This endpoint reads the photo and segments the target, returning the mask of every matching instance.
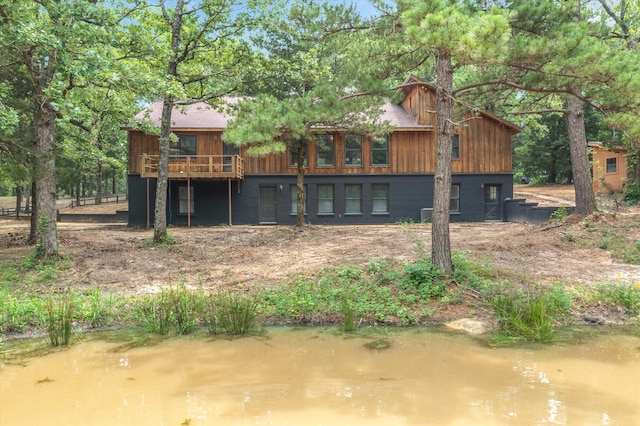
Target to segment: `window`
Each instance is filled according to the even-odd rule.
[[[233,160],[232,156],[236,156],[239,155],[239,148],[237,145],[228,143],[223,143],[223,172],[231,172],[233,169]]]
[[[450,203],[450,212],[460,212],[460,185],[458,184],[454,184],[451,186]]]
[[[380,136],[371,137],[371,163],[373,166],[380,165],[389,165],[388,156],[388,135],[382,135]]]
[[[303,152],[302,154],[303,160],[303,166],[308,166],[308,161],[307,142],[290,141],[290,167],[297,167],[298,150],[301,145]]]
[[[189,187],[191,191],[187,191],[188,188],[185,186],[181,186],[179,189],[179,205],[178,214],[194,214],[194,187]]]
[[[606,173],[616,173],[617,171],[617,158],[613,157],[611,158],[607,158],[606,161]]]
[[[362,136],[354,134],[345,134],[345,155],[344,162],[345,166],[362,166]]]
[[[460,157],[459,137],[458,133],[453,135],[452,146],[452,159],[459,159]]]
[[[328,134],[318,134],[316,142],[317,147],[317,151],[316,166],[334,166],[334,143],[333,136]]]
[[[380,214],[389,212],[388,205],[389,192],[389,188],[388,184],[372,184],[372,214]]]
[[[297,214],[297,185],[293,184],[295,185],[290,185],[290,196],[291,214]],[[307,189],[307,185],[304,185],[304,212],[306,215],[307,211],[307,196],[308,192]]]
[[[196,135],[178,135],[177,141],[171,141],[170,146],[169,155],[196,155],[197,151],[196,146]]]
[[[346,203],[345,214],[361,214],[362,186],[357,184],[346,184],[345,189]]]
[[[323,184],[317,186],[318,196],[318,214],[334,214],[334,185],[329,185]]]

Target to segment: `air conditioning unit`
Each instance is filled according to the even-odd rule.
[[[433,208],[422,208],[420,218],[421,216],[421,222],[424,223],[428,223],[432,222]]]

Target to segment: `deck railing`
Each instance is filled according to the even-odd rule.
[[[234,155],[204,155],[182,156],[174,156],[170,155],[168,166],[168,179],[185,179],[189,178],[212,179],[243,179],[244,175],[244,161],[240,156]],[[151,155],[143,154],[141,157],[141,177],[145,178],[149,177],[153,178],[157,178],[158,174],[158,155]]]

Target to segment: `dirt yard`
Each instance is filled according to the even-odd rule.
[[[429,224],[364,226],[309,226],[302,229],[282,226],[248,226],[189,228],[170,228],[169,233],[177,239],[177,244],[164,248],[151,247],[146,243],[152,236],[152,230],[129,228],[123,225],[59,223],[59,237],[61,252],[70,257],[70,267],[58,277],[58,287],[96,288],[122,293],[139,293],[156,292],[163,287],[179,282],[205,288],[266,286],[279,284],[287,277],[337,265],[361,265],[372,259],[412,260],[420,256],[417,239],[429,250],[431,243],[431,228]],[[625,264],[613,258],[610,252],[598,247],[597,240],[604,233],[621,233],[633,241],[640,240],[640,209],[617,206],[608,198],[602,198],[598,201],[608,210],[585,219],[573,217],[545,225],[530,225],[510,223],[451,223],[452,250],[467,252],[470,257],[513,273],[514,277],[542,284],[561,281],[570,286],[593,285],[604,282],[640,282],[640,265]],[[33,247],[26,245],[28,220],[2,219],[0,223],[0,261],[23,258]],[[570,203],[574,195],[571,186],[534,187],[517,186],[515,196],[555,205]],[[109,204],[104,206],[74,208],[73,212],[93,212],[126,208],[126,204]]]

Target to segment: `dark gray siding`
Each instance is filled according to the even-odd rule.
[[[307,191],[307,205],[306,222],[312,224],[376,224],[409,221],[420,222],[422,209],[432,207],[433,189],[433,175],[408,175],[374,175],[321,175],[305,176]],[[244,181],[232,181],[232,224],[259,224],[260,186],[273,186],[277,188],[276,212],[278,224],[289,225],[295,223],[295,214],[291,213],[291,196],[290,189],[296,182],[295,176],[289,175],[254,176],[245,176]],[[477,174],[453,175],[451,183],[460,185],[460,213],[451,213],[451,221],[462,221],[471,222],[484,221],[484,185],[496,185],[500,186],[501,209],[505,199],[513,196],[512,174],[481,175]],[[191,218],[191,226],[229,224],[228,181],[193,180],[191,184],[194,189],[194,212]],[[137,175],[129,175],[129,225],[146,225],[146,182]],[[187,185],[186,181],[172,181],[169,185],[168,212],[168,223],[175,225],[187,225],[187,216],[178,214],[178,187]],[[389,188],[388,214],[372,214],[373,195],[372,184],[387,184]],[[362,186],[361,214],[345,214],[346,206],[345,187],[348,183]],[[318,187],[322,184],[329,184],[334,186],[334,214],[318,214]],[[152,225],[155,194],[155,179],[150,179],[150,219]],[[503,210],[500,218],[504,218]]]

